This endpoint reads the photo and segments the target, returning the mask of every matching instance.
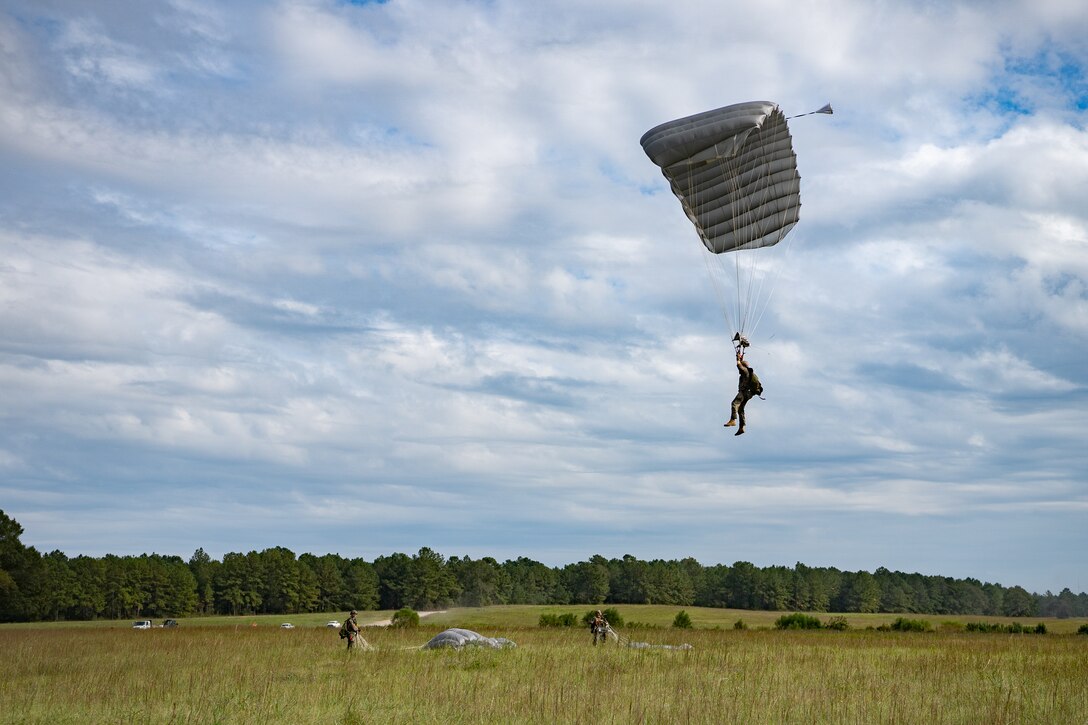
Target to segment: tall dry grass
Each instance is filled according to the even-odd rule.
[[[591,647],[587,632],[530,628],[489,632],[510,637],[520,645],[515,650],[423,651],[415,649],[437,630],[367,630],[374,651],[346,653],[334,631],[314,627],[305,629],[182,627],[176,630],[0,629],[0,718],[3,722],[224,723],[511,723],[663,723],[667,722],[822,723],[1088,723],[1088,637],[946,633],[719,631],[643,630],[629,633],[634,639],[655,643],[691,643],[694,649],[679,651]]]

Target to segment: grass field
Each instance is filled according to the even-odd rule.
[[[321,626],[336,615],[187,619],[175,630],[131,631],[129,623],[0,627],[0,722],[232,723],[599,722],[879,723],[1087,723],[1088,711],[1088,637],[1054,632],[1077,629],[1081,621],[1045,620],[1051,635],[970,634],[946,629],[930,633],[877,632],[872,630],[785,632],[763,629],[781,614],[688,608],[697,630],[669,629],[678,607],[618,607],[626,619],[662,627],[624,631],[631,639],[657,644],[691,643],[691,651],[635,650],[610,645],[593,648],[584,629],[541,629],[534,626],[541,612],[586,611],[585,607],[502,607],[456,610],[434,615],[418,630],[369,629],[364,633],[374,650],[346,653],[335,632]],[[518,642],[514,650],[420,651],[416,648],[440,629],[458,625]],[[876,626],[894,615],[849,616],[853,627]],[[754,629],[732,630],[739,617]],[[381,613],[367,612],[363,622],[382,619]],[[279,629],[280,621],[292,621],[296,630]]]

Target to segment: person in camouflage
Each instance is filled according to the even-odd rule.
[[[344,621],[343,629],[346,634],[347,644],[347,649],[350,650],[354,647],[357,640],[359,639],[360,628],[356,619],[357,614],[356,610],[352,610],[347,620]]]
[[[609,625],[601,610],[597,610],[593,619],[590,624],[590,628],[593,638],[593,645],[596,646],[599,640],[602,644],[606,641],[606,637],[609,630]]]
[[[753,368],[743,359],[743,350],[739,348],[736,357],[736,362],[739,374],[738,391],[731,405],[731,416],[725,427],[736,426],[739,418],[739,427],[735,435],[742,435],[745,431],[745,406],[750,399],[761,395],[763,391],[762,385]]]

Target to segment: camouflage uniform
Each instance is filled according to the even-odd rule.
[[[608,624],[602,613],[598,611],[593,620],[590,627],[593,638],[593,643],[596,647],[599,638],[602,644],[605,640],[608,629]]]
[[[731,417],[726,427],[736,425],[739,417],[739,427],[736,435],[742,435],[745,430],[745,406],[750,399],[762,393],[762,385],[755,372],[739,354],[736,361],[739,374],[738,392],[731,404]]]
[[[356,640],[359,638],[360,628],[356,620],[356,612],[352,611],[349,617],[344,624],[344,628],[347,634],[347,649],[351,649],[355,644]]]

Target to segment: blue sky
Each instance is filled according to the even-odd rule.
[[[888,568],[1022,585],[1035,591],[1088,588],[1088,134],[1085,130],[1088,11],[1078,2],[731,3],[521,2],[69,2],[0,0],[0,505],[26,528],[25,543],[70,554],[227,552],[276,547],[368,557],[429,546],[447,555],[529,556],[556,565],[599,554],[865,569]],[[652,125],[730,103],[767,99],[792,116],[833,102],[837,113],[792,121],[804,202],[801,223],[767,260],[778,280],[750,353],[767,389],[741,439],[722,427],[736,384],[729,337],[694,231],[638,140]]]

